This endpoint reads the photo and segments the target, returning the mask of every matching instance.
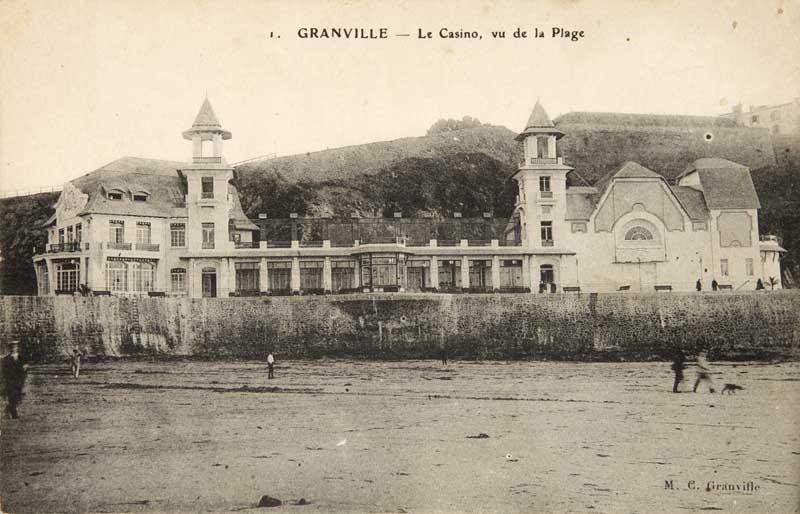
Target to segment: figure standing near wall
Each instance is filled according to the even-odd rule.
[[[716,279],[712,279],[711,285],[713,291],[717,291],[718,289],[718,281],[717,283]]]
[[[758,278],[756,284],[756,290],[764,290],[765,288],[763,282],[761,278]]]
[[[698,369],[697,374],[697,378],[693,388],[693,392],[696,392],[698,387],[701,382],[707,381],[709,385],[709,392],[714,393],[715,391],[711,377],[710,368],[706,359],[706,352],[705,351],[698,353],[697,360],[697,365]]]
[[[698,279],[696,283],[696,289],[698,292],[702,291],[702,283],[701,279]]]
[[[685,365],[685,357],[681,349],[676,349],[671,367],[674,372],[674,381],[672,393],[677,393],[679,392],[678,388],[684,377],[683,372]]]
[[[273,354],[270,352],[267,357],[268,371],[268,379],[273,379],[274,377],[274,364],[275,360]]]
[[[19,355],[19,341],[12,341],[10,344],[10,353],[0,360],[0,371],[2,375],[3,396],[5,396],[7,404],[6,411],[13,420],[18,418],[17,406],[22,400],[24,384],[27,372],[27,366],[22,364]]]

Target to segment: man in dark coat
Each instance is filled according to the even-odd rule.
[[[0,360],[0,373],[2,377],[3,396],[5,396],[7,403],[6,410],[12,419],[18,419],[17,405],[22,401],[23,388],[26,376],[26,368],[19,359],[19,344],[17,340],[10,343],[10,353]]]
[[[680,349],[676,349],[671,367],[675,374],[673,388],[673,393],[679,393],[678,387],[684,378],[683,371],[685,367],[685,357],[683,353]]]

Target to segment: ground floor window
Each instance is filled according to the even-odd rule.
[[[134,292],[148,292],[153,290],[154,274],[154,265],[149,262],[130,262],[131,272],[131,290]]]
[[[114,292],[132,292],[141,293],[153,291],[156,274],[156,263],[148,260],[138,260],[119,258],[111,258],[106,261],[105,270],[105,284],[106,290]]]
[[[128,273],[126,263],[121,261],[108,261],[106,264],[106,288],[108,291],[123,292],[128,290]]]
[[[439,260],[439,288],[453,288],[462,287],[461,278],[461,259],[456,260]]]
[[[469,278],[470,282],[469,286],[473,288],[485,288],[492,287],[491,272],[491,260],[476,260],[469,262]]]
[[[318,290],[323,288],[322,271],[323,273],[323,261],[300,261],[300,290]]]
[[[552,265],[548,264],[540,265],[540,283],[545,284],[549,284],[554,283],[554,270]]]
[[[173,268],[170,273],[171,279],[171,291],[177,293],[182,293],[187,291],[186,272],[185,268]]]
[[[291,281],[291,262],[267,262],[269,289],[272,290],[289,290]]]
[[[56,263],[57,290],[62,291],[72,292],[76,290],[80,281],[80,265],[76,262]]]
[[[236,284],[236,292],[258,292],[260,287],[260,266],[258,262],[235,262]]]
[[[521,260],[500,260],[500,287],[523,287],[522,270],[522,264]]]
[[[331,261],[332,283],[332,291],[340,291],[344,289],[350,289],[355,288],[355,271],[356,263],[353,261]]]
[[[49,274],[48,267],[46,262],[41,262],[37,264],[36,270],[37,272],[38,290],[38,294],[41,296],[49,294],[50,290],[49,278]]]
[[[428,287],[428,283],[430,274],[430,261],[408,261],[406,271],[407,281],[406,288],[411,291],[418,291]]]
[[[361,277],[362,285],[366,287],[382,287],[401,286],[405,281],[405,254],[368,254],[362,255],[360,259],[361,269]]]

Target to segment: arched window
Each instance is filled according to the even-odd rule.
[[[111,291],[123,292],[128,290],[127,269],[126,263],[121,261],[108,261],[106,264],[106,290]]]
[[[131,290],[137,292],[147,292],[153,290],[154,280],[154,264],[147,262],[131,262],[132,276],[132,285]]]
[[[652,232],[643,226],[637,225],[628,230],[625,235],[625,241],[652,241],[654,238]]]
[[[172,292],[186,292],[186,270],[183,268],[171,268],[171,288]]]

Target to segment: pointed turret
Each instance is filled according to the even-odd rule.
[[[224,140],[231,139],[232,136],[230,132],[223,129],[212,107],[208,97],[206,97],[199,111],[191,128],[183,133],[183,137],[188,140],[192,140],[195,135],[208,136],[201,138],[205,140],[212,139],[211,135],[216,134],[220,134]]]
[[[555,135],[558,140],[565,134],[555,128],[553,123],[542,106],[538,99],[525,127],[524,131],[515,138],[519,142],[531,135]]]

